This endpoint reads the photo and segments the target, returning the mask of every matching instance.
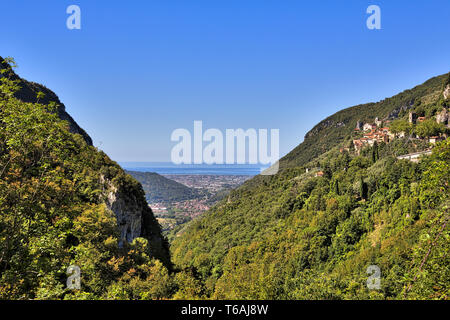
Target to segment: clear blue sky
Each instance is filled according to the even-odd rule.
[[[205,0],[113,1],[72,0],[2,1],[0,24],[0,56],[13,56],[19,65],[18,73],[26,79],[42,83],[56,92],[74,118],[94,138],[94,143],[118,161],[169,161],[172,145],[170,134],[176,128],[192,129],[194,120],[203,120],[204,128],[280,128],[281,155],[285,154],[301,142],[305,133],[326,116],[351,105],[383,99],[450,70],[450,0],[412,1],[408,0],[372,1]],[[82,12],[82,30],[66,29],[66,8],[72,4],[80,5]],[[367,30],[366,25],[366,8],[372,4],[381,6],[382,30]]]

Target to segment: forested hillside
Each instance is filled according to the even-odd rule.
[[[168,202],[181,201],[193,199],[200,197],[201,195],[200,191],[186,186],[182,184],[153,172],[146,172],[126,171],[128,173],[141,183],[146,194],[146,198],[149,203],[160,202]]]
[[[438,109],[443,107],[436,101],[442,99],[443,83],[447,78],[448,74],[435,77],[412,89],[406,90],[399,94],[375,103],[364,104],[344,109],[325,119],[315,126],[306,134],[303,142],[283,158],[280,162],[280,167],[289,167],[303,165],[336,146],[349,141],[358,121],[367,122],[372,121],[376,117],[386,120],[393,120],[399,117],[403,117],[407,114],[409,110],[426,106],[430,116]]]
[[[257,176],[233,192],[200,219],[192,222],[183,235],[175,239],[171,247],[174,262],[179,269],[191,275],[191,291],[180,288],[179,296],[227,299],[448,299],[450,287],[449,234],[448,220],[449,208],[450,140],[446,139],[433,148],[432,155],[417,162],[396,159],[399,155],[432,147],[422,135],[441,134],[444,139],[448,134],[448,128],[436,123],[436,115],[449,107],[449,95],[445,94],[450,82],[448,74],[431,79],[422,85],[380,102],[353,107],[341,111],[318,124],[307,135],[304,142],[281,160],[281,170],[275,176]],[[372,121],[376,117],[392,121],[395,138],[392,142],[368,145],[358,154],[352,144],[357,120]],[[376,265],[381,271],[379,289],[370,290],[367,286],[367,267]],[[429,119],[411,126],[407,121],[409,110]],[[398,136],[399,130],[406,134]]]
[[[161,230],[145,200],[141,185],[124,171],[106,155],[92,146],[90,138],[76,124],[72,118],[68,119],[54,97],[48,90],[40,91],[41,86],[33,85],[37,92],[25,88],[29,86],[13,72],[14,60],[8,59],[1,62],[0,75],[0,299],[72,299],[159,298],[167,295],[170,288],[169,276],[170,262],[167,244],[161,234]],[[81,290],[69,290],[66,286],[67,270],[72,264],[81,268],[82,280]],[[36,98],[21,100],[24,90],[30,94],[36,92]]]
[[[449,208],[450,147],[448,117],[450,102],[450,74],[436,77],[415,88],[383,101],[345,109],[321,122],[308,133],[304,142],[281,160],[280,172],[272,176],[257,176],[229,194],[201,217],[189,223],[171,244],[172,262],[159,225],[147,204],[141,184],[125,172],[105,154],[93,146],[90,138],[65,111],[55,94],[41,86],[22,80],[13,72],[14,60],[8,59],[0,64],[0,299],[343,299],[448,299],[450,293]],[[80,290],[66,287],[67,270],[70,265],[79,266],[82,276]],[[398,159],[399,155],[420,151],[422,158]],[[379,279],[379,287],[368,286],[368,277]],[[367,122],[368,130],[355,129],[357,121]],[[372,126],[375,117],[385,120],[382,125]],[[378,267],[381,274],[367,274]]]
[[[51,90],[40,84],[23,79],[14,72],[10,73],[10,80],[14,80],[18,85],[17,89],[14,93],[15,97],[24,102],[34,103],[39,102],[42,104],[47,105],[51,102],[55,103],[56,111],[59,118],[68,122],[70,132],[80,134],[89,145],[92,145],[92,139],[75,121],[66,111],[64,104],[59,99],[57,95]],[[8,69],[10,64],[0,56],[0,69]]]

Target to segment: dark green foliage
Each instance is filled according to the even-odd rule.
[[[356,120],[371,121],[375,116],[396,115],[400,116],[399,131],[404,126],[408,108],[429,115],[445,105],[442,96],[442,83],[449,80],[447,75],[431,79],[422,85],[375,104],[363,105],[340,111],[312,129],[303,143],[281,161],[281,170],[275,176],[258,176],[228,194],[204,216],[191,222],[180,237],[175,237],[171,248],[177,272],[170,274],[166,245],[160,241],[160,230],[150,209],[146,206],[143,187],[104,154],[90,145],[82,135],[74,134],[69,122],[60,120],[59,105],[49,102],[49,92],[38,86],[34,92],[36,100],[25,102],[16,98],[23,82],[2,62],[0,90],[0,299],[200,299],[448,299],[450,293],[449,210],[450,139],[443,141],[433,149],[433,154],[417,163],[396,159],[397,155],[428,148],[427,142],[405,138],[363,149],[360,155],[339,151],[339,147],[349,146]],[[142,237],[119,246],[118,221],[105,204],[105,198],[113,188],[143,209]],[[82,269],[82,290],[70,290],[65,287],[67,267],[74,264]],[[367,268],[377,264],[382,274],[380,290],[370,290],[367,286]],[[405,129],[417,130],[420,126],[406,124]],[[431,122],[425,122],[426,129],[433,128]],[[317,171],[324,171],[323,176],[315,176]]]
[[[346,109],[323,121],[308,134],[303,143],[281,160],[281,170],[275,176],[258,176],[245,183],[198,220],[191,222],[181,237],[174,239],[171,249],[175,263],[180,269],[195,269],[197,285],[201,285],[206,296],[219,299],[425,299],[448,299],[450,289],[449,244],[448,212],[450,165],[450,139],[434,148],[433,155],[417,163],[395,159],[399,155],[429,148],[428,142],[409,138],[397,139],[388,144],[382,143],[363,149],[360,155],[338,151],[340,146],[346,146],[357,119],[369,120],[389,113],[401,106],[414,107],[416,102],[426,111],[437,102],[445,75],[432,79],[424,84],[390,99],[377,103]],[[366,268],[371,265],[378,265],[382,271],[381,290],[368,290]],[[403,119],[395,124],[400,131],[414,128]],[[323,177],[315,177],[316,170],[323,170]],[[399,116],[408,117],[404,110]],[[336,126],[340,121],[347,125]]]
[[[158,259],[169,265],[168,249],[162,240],[160,229],[151,211],[146,204],[142,188],[137,181],[128,175],[102,152],[90,145],[82,135],[70,133],[70,123],[59,118],[58,105],[52,101],[47,104],[21,101],[15,97],[22,83],[7,64],[3,63],[0,80],[0,299],[99,299],[114,296],[118,284],[133,293],[122,297],[135,298],[158,298],[169,296],[171,288],[166,269]],[[133,198],[136,205],[142,207],[142,237],[119,246],[118,222],[113,212],[107,209],[105,199],[112,187],[126,197]],[[66,270],[71,265],[80,266],[82,273],[81,290],[70,290],[66,288]],[[152,280],[159,289],[147,288],[141,283]],[[41,100],[44,96],[39,93],[37,99]]]
[[[441,76],[435,77],[416,87],[376,103],[364,104],[344,109],[327,118],[319,123],[305,135],[304,141],[280,161],[280,167],[302,166],[327,151],[347,140],[353,134],[357,121],[373,123],[375,117],[382,119],[390,117],[391,118],[397,115],[406,119],[408,109],[413,109],[419,105],[425,109],[436,104],[436,100],[432,100],[434,96],[439,97],[442,93],[442,85],[448,79],[449,73]]]
[[[368,189],[367,185],[364,180],[363,177],[360,177],[359,186],[359,195],[361,198],[362,199],[366,200],[367,198],[368,193]]]

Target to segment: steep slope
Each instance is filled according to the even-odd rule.
[[[162,202],[162,203],[188,200],[197,198],[201,194],[195,189],[191,188],[153,172],[145,172],[127,171],[127,173],[134,177],[138,181],[141,183],[146,194],[146,198],[149,203]]]
[[[450,144],[448,139],[435,149],[432,156],[417,164],[393,157],[421,147],[422,141],[399,138],[388,144],[383,143],[364,149],[359,155],[339,149],[349,146],[357,120],[372,121],[376,117],[388,119],[405,118],[409,109],[430,117],[450,106],[450,101],[444,97],[445,89],[450,82],[447,74],[429,80],[424,84],[378,103],[361,105],[343,110],[319,123],[305,136],[305,141],[280,161],[281,170],[274,176],[257,176],[233,192],[200,219],[191,223],[183,235],[174,240],[171,247],[174,262],[180,269],[192,270],[202,295],[220,299],[304,299],[441,298],[448,297],[450,284],[448,228],[448,214],[450,163]],[[380,289],[371,290],[366,285],[367,269],[372,264],[380,268],[383,276]],[[432,244],[435,240],[432,253],[424,260],[425,254]]]
[[[118,220],[121,237],[121,241],[126,241],[130,242],[134,239],[140,236],[147,235],[158,251],[162,250],[164,241],[160,235],[158,229],[158,225],[151,211],[143,200],[141,191],[139,186],[135,186],[133,191],[128,193],[121,187],[116,186],[102,176],[102,181],[105,185],[104,189],[107,194],[106,203],[107,207],[114,212]],[[92,139],[75,121],[66,111],[64,106],[60,101],[56,94],[42,85],[32,82],[27,81],[19,77],[15,72],[11,72],[9,76],[11,81],[16,81],[19,88],[14,95],[16,98],[26,103],[39,103],[43,105],[56,104],[56,113],[61,121],[67,121],[70,133],[80,134],[88,145],[92,147]],[[0,70],[10,67],[0,56]],[[114,174],[119,175],[123,174],[122,170],[119,170]],[[168,261],[167,255],[163,258]],[[44,94],[38,97],[40,93]]]
[[[138,282],[150,275],[149,269],[166,277],[167,271],[161,263],[170,268],[170,259],[166,240],[162,237],[160,227],[146,201],[142,186],[102,152],[93,147],[90,139],[65,112],[52,92],[45,89],[47,100],[40,98],[37,104],[30,95],[45,88],[19,79],[7,63],[2,63],[0,84],[0,298],[12,299],[17,298],[97,298],[117,295],[117,286],[125,287],[129,281]],[[69,265],[79,266],[83,275],[83,289],[74,293],[65,289],[66,270]]]
[[[303,143],[296,147],[291,152],[281,159],[280,166],[285,167],[300,166],[305,164],[335,146],[349,139],[356,127],[357,121],[368,122],[372,123],[375,117],[385,120],[392,120],[404,115],[410,109],[416,106],[427,105],[436,101],[442,93],[442,84],[448,75],[446,74],[429,79],[424,83],[412,89],[406,90],[399,94],[375,103],[371,103],[359,105],[344,109],[325,119],[312,128],[305,136]]]
[[[11,80],[17,80],[20,88],[15,94],[16,98],[17,98],[24,102],[34,103],[39,102],[47,106],[51,102],[55,102],[58,106],[57,111],[59,118],[68,122],[70,132],[75,133],[82,135],[88,145],[92,145],[92,139],[75,121],[66,111],[65,105],[61,102],[55,93],[44,86],[40,84],[34,82],[30,82],[24,79],[20,78],[17,74],[14,73],[10,75]],[[7,62],[0,56],[0,70],[3,69],[8,68]],[[38,94],[40,91],[43,95],[38,99]]]

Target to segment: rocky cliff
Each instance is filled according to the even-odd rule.
[[[358,120],[364,123],[371,121],[376,117],[385,120],[394,120],[419,105],[426,106],[429,104],[444,91],[444,96],[450,97],[450,77],[448,73],[443,75],[431,78],[422,84],[410,89],[404,91],[392,97],[384,99],[375,103],[367,103],[351,107],[341,110],[325,119],[312,128],[305,136],[304,141],[288,154],[280,161],[281,168],[302,165],[308,162],[349,138],[357,124]]]
[[[143,237],[147,239],[155,256],[160,259],[166,264],[170,263],[168,247],[167,243],[161,233],[160,227],[145,199],[145,194],[141,186],[135,179],[128,175],[114,162],[107,176],[99,172],[99,179],[103,191],[99,198],[99,202],[104,202],[109,210],[115,214],[120,234],[120,242],[131,242],[138,237]],[[60,119],[67,121],[69,124],[69,130],[73,133],[81,135],[88,145],[92,147],[92,139],[75,121],[66,111],[65,107],[54,92],[42,85],[22,79],[16,73],[9,73],[8,77],[12,80],[19,80],[20,90],[14,95],[21,101],[34,103],[38,101],[37,96],[40,91],[45,95],[39,99],[39,103],[44,104],[48,104],[55,101],[58,105],[57,113]],[[0,69],[4,69],[9,67],[1,56],[0,59]]]
[[[71,132],[76,133],[82,135],[85,140],[89,145],[93,144],[91,137],[84,131],[66,111],[65,105],[61,102],[55,93],[44,86],[40,84],[28,81],[19,77],[16,73],[12,76],[12,80],[20,80],[20,90],[16,93],[16,97],[21,100],[25,102],[30,102],[34,103],[37,102],[37,95],[40,91],[45,95],[38,101],[43,104],[47,104],[51,102],[56,102],[58,105],[58,116],[69,123]],[[5,64],[4,60],[0,55],[0,69],[5,68]]]
[[[450,84],[448,84],[445,89],[443,93],[443,95],[445,99],[449,99],[450,97]]]
[[[170,264],[170,260],[167,240],[162,236],[160,227],[145,199],[145,193],[140,183],[129,175],[123,176],[123,172],[119,172],[121,176],[126,177],[118,182],[116,178],[100,176],[100,181],[104,189],[103,190],[102,196],[107,208],[115,213],[120,234],[120,241],[119,245],[122,246],[124,242],[132,242],[135,238],[140,237],[146,238],[149,242],[154,255],[161,259],[165,264]]]

